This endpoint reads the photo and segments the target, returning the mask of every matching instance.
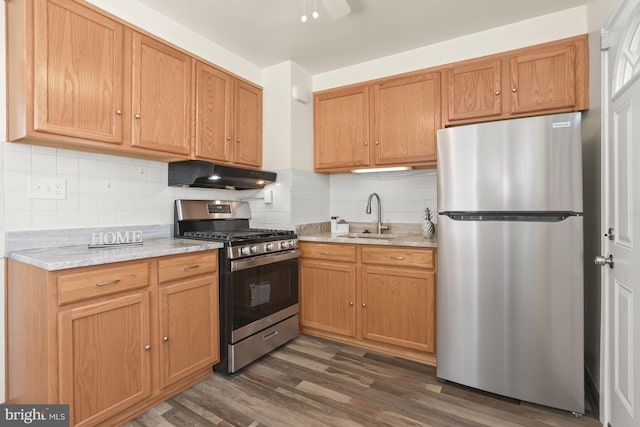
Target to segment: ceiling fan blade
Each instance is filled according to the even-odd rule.
[[[327,11],[328,15],[333,19],[337,19],[347,15],[351,12],[351,9],[347,1],[348,0],[322,0],[324,6]]]

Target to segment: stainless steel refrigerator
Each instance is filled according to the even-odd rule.
[[[439,378],[497,394],[578,413],[584,413],[583,344],[583,222],[580,112],[455,127],[438,131],[438,275],[437,374]]]

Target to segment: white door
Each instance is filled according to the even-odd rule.
[[[603,258],[597,259],[603,267],[604,323],[604,390],[605,408],[604,421],[614,427],[640,427],[640,0],[619,0],[603,29],[603,154],[602,158],[603,182],[603,228],[606,234],[603,238],[602,251]]]

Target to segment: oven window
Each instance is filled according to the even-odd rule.
[[[262,266],[232,272],[233,292],[233,329],[235,330],[298,303],[298,259],[292,259]]]

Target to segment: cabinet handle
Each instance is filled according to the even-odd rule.
[[[117,115],[121,115],[123,114],[123,110],[121,109],[117,109],[116,112]]]
[[[512,92],[515,92],[513,93],[517,92],[517,88],[513,87],[515,88],[512,88]]]
[[[169,341],[169,337],[167,336],[165,336],[162,338],[163,342],[167,342]]]
[[[368,146],[368,142],[365,141],[364,144],[364,146]]]
[[[240,143],[241,141],[240,137],[239,139],[238,137],[236,140],[237,143]]]
[[[327,252],[323,252],[322,255],[329,256],[335,256],[335,254],[333,253]]]
[[[135,116],[133,116],[137,119],[140,119],[141,117],[141,115],[139,114],[135,114]]]
[[[350,306],[353,306],[354,304],[353,300],[352,302],[351,300],[349,303]]]
[[[381,143],[379,141],[375,141],[375,144],[378,145]]]
[[[391,256],[390,258],[394,260],[403,260],[406,258],[403,256]]]
[[[501,92],[499,90],[494,93],[496,94],[494,95],[499,96]]]
[[[366,308],[366,303],[362,303],[362,307],[365,308]]]
[[[116,279],[114,280],[104,281],[96,283],[96,286],[103,286],[115,284],[119,283],[122,280],[120,279]]]
[[[228,136],[224,139],[226,139],[226,141],[230,141],[231,139],[232,138]]]
[[[146,345],[144,348],[145,351],[150,351],[151,349],[151,345]]]
[[[183,267],[184,271],[187,271],[199,268],[199,265],[193,265],[189,266],[185,266],[184,269]]]

